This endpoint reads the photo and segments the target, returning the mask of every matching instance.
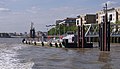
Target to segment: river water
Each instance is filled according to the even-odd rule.
[[[111,47],[111,51],[109,52],[100,52],[98,48],[86,49],[71,49],[48,47],[35,46],[31,45],[22,44],[21,41],[23,39],[17,38],[0,38],[0,69],[120,69],[120,44],[113,44]]]

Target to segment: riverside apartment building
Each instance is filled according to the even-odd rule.
[[[108,14],[108,18],[112,17],[111,18],[112,20],[111,21],[112,23],[116,23],[116,21],[120,21],[120,8],[112,8],[107,10]],[[98,24],[102,22],[103,22],[105,15],[104,11],[102,9],[100,12],[99,10],[96,14],[96,21]]]
[[[78,17],[76,20],[76,26],[79,25],[81,25],[81,19],[82,17],[82,22],[83,24],[87,24],[96,23],[96,14],[87,14],[79,16]]]

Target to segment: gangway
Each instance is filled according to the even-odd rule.
[[[90,24],[84,24],[85,28],[85,37],[99,37],[99,24],[95,23],[94,24],[92,23]],[[110,23],[110,37],[120,37],[120,24],[116,24]]]

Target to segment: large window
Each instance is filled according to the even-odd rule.
[[[112,18],[112,14],[109,15],[109,19],[110,21],[114,18]]]
[[[79,24],[79,20],[77,20],[77,26]]]

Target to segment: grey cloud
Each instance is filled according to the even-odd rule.
[[[25,31],[29,32],[30,26],[31,21],[35,23],[35,26],[36,30],[41,31],[47,31],[46,25],[53,24],[55,24],[55,20],[59,19],[63,19],[67,17],[76,17],[78,13],[79,14],[85,13],[88,11],[85,9],[78,8],[68,7],[64,7],[54,8],[47,10],[40,9],[39,7],[32,7],[31,9],[27,9],[27,11],[18,12],[14,12],[12,11],[7,14],[4,12],[3,11],[4,15],[3,14],[0,14],[1,15],[2,15],[2,18],[0,18],[1,19],[0,22],[2,27],[0,27],[0,31],[8,31],[6,32],[10,31],[25,32]],[[36,13],[31,12],[29,11],[33,11]],[[6,9],[1,9],[4,10]]]
[[[0,12],[9,12],[10,10],[11,9],[5,8],[0,8]]]

